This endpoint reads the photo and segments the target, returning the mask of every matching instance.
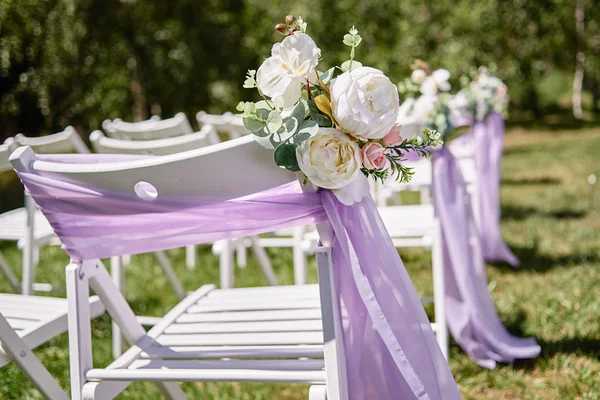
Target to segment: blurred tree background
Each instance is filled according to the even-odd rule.
[[[499,76],[508,84],[513,102],[511,117],[523,120],[534,120],[548,114],[569,115],[572,105],[571,101],[578,56],[583,78],[582,104],[585,118],[590,119],[600,107],[600,11],[595,0],[400,0],[272,0],[200,0],[154,1],[127,0],[0,0],[0,139],[22,132],[28,135],[38,135],[59,130],[72,123],[85,135],[107,118],[140,119],[155,113],[168,117],[182,110],[191,117],[201,109],[216,113],[233,110],[238,101],[249,99],[254,93],[241,88],[246,69],[255,69],[269,53],[273,42],[282,39],[272,29],[286,14],[303,15],[308,23],[308,32],[324,51],[323,67],[338,64],[347,58],[347,50],[340,40],[349,27],[356,25],[364,39],[356,59],[383,70],[396,83],[408,75],[411,62],[416,58],[427,60],[434,67],[444,67],[452,71],[455,87],[460,75],[479,65],[495,65]],[[576,24],[576,8],[584,23]]]

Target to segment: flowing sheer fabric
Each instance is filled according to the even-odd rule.
[[[488,290],[488,282],[480,237],[474,220],[472,208],[464,180],[454,157],[446,147],[436,151],[433,157],[433,191],[435,208],[442,227],[443,243],[443,258],[445,274],[446,308],[448,326],[454,338],[461,348],[479,365],[491,369],[495,368],[497,362],[512,362],[516,359],[537,357],[541,350],[534,338],[518,338],[511,335],[502,324]]]
[[[477,171],[477,185],[479,204],[477,204],[479,215],[479,227],[483,253],[485,260],[490,262],[503,261],[517,268],[520,264],[518,259],[510,249],[502,237],[500,229],[500,194],[499,190],[501,177],[501,165],[503,149],[503,143],[505,128],[504,120],[500,114],[492,111],[485,121],[476,121],[473,125],[473,136],[475,147],[475,163]]]
[[[299,183],[292,183],[242,198],[218,202],[208,202],[198,198],[176,199],[159,197],[153,201],[145,201],[132,194],[114,193],[97,188],[61,181],[55,178],[20,171],[19,176],[52,225],[71,257],[77,261],[127,254],[133,254],[256,234],[293,226],[328,221],[334,234],[334,277],[343,317],[345,354],[350,400],[393,399],[452,400],[461,398],[456,384],[443,357],[414,288],[370,197],[350,206],[342,205],[331,192],[303,193]],[[111,162],[118,159],[109,155],[97,155],[86,158],[65,156],[62,162]],[[62,155],[37,158],[61,162]]]

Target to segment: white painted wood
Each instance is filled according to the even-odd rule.
[[[185,252],[186,266],[188,270],[192,270],[196,268],[197,261],[196,252],[196,246],[191,245],[185,247]]]
[[[252,244],[252,248],[257,259],[260,267],[268,282],[272,286],[277,286],[277,278],[272,267],[271,263],[265,250],[259,243],[257,235],[250,238]]]
[[[436,218],[435,225],[435,229],[436,239],[432,251],[433,282],[434,290],[434,316],[437,329],[436,336],[440,345],[444,357],[448,360],[449,350],[449,334],[447,326],[445,303],[445,277],[442,250],[442,233],[439,219]]]
[[[325,384],[325,373],[322,371],[282,371],[278,370],[264,371],[254,369],[242,370],[216,370],[182,369],[168,370],[170,369],[132,370],[91,369],[87,374],[89,380],[130,381],[156,381],[189,382],[257,382],[288,383]]]
[[[308,273],[307,258],[305,251],[304,251],[302,243],[304,235],[305,227],[300,226],[294,228],[292,237],[293,245],[292,247],[293,251],[294,279],[294,283],[297,285],[305,285],[307,282]]]
[[[243,359],[237,360],[228,359],[222,360],[155,360],[147,359],[145,360],[136,360],[130,364],[129,369],[147,369],[156,368],[179,369],[198,370],[202,369],[209,370],[213,369],[234,370],[263,370],[267,371],[271,370],[284,371],[305,371],[320,370],[324,369],[324,364],[323,360],[308,359],[300,360],[295,359],[281,360],[247,360]]]
[[[69,398],[59,385],[29,348],[11,327],[0,312],[0,341],[2,348],[10,357],[24,372],[46,398],[54,400],[68,400]]]
[[[118,256],[110,258],[111,271],[111,275],[114,283],[118,290],[125,295],[125,277],[122,260],[122,257]],[[121,334],[119,326],[113,320],[112,325],[112,346],[113,358],[116,358],[122,354],[123,342],[123,338]]]
[[[326,400],[327,398],[327,387],[324,385],[312,385],[309,390],[309,400]]]
[[[19,146],[29,146],[37,153],[48,154],[71,153],[79,153],[84,154],[90,152],[75,128],[71,126],[67,126],[64,131],[40,137],[28,137],[22,134],[17,134],[15,137],[15,143]]]
[[[233,245],[232,240],[225,239],[219,242],[222,247],[221,252],[219,256],[220,276],[220,287],[224,289],[228,289],[234,287],[234,276],[233,255]]]
[[[185,114],[179,112],[173,118],[163,119],[152,118],[146,121],[134,122],[125,122],[120,119],[116,119],[112,121],[108,120],[103,122],[102,127],[108,136],[119,139],[128,140],[150,140],[161,139],[189,134],[193,131]]]
[[[10,267],[0,252],[0,272],[8,281],[8,282],[14,291],[20,293],[21,291],[21,286],[17,278],[12,271]]]
[[[165,330],[165,334],[193,334],[216,333],[249,333],[272,332],[290,332],[321,331],[322,327],[319,320],[295,320],[291,321],[282,321],[240,322],[229,322],[216,324],[214,323],[192,323],[174,324]]]
[[[243,124],[242,118],[229,112],[224,113],[223,115],[215,115],[207,114],[205,111],[201,111],[196,114],[196,118],[200,126],[207,124],[214,126],[216,131],[226,136],[227,141],[251,134]]]
[[[327,398],[333,400],[344,400],[348,399],[348,389],[345,366],[346,366],[343,342],[343,334],[339,298],[336,294],[335,289],[335,284],[332,278],[333,264],[331,248],[327,247],[322,247],[317,250],[317,263],[321,301],[322,323],[323,331],[325,368],[327,376]]]
[[[210,144],[209,136],[215,132],[213,127],[205,124],[199,132],[184,134],[180,136],[162,138],[150,140],[130,140],[107,137],[99,130],[94,131],[90,134],[89,138],[95,151],[99,153],[118,154],[141,154],[164,155],[177,153],[204,147]]]
[[[154,253],[156,259],[160,267],[167,278],[169,283],[179,298],[182,299],[186,297],[187,295],[179,279],[175,273],[173,268],[169,260],[164,251],[159,251]]]
[[[224,346],[172,346],[168,348],[158,347],[154,347],[148,348],[140,354],[140,359],[199,359],[222,358],[251,358],[255,359],[268,358],[318,358],[322,359],[324,354],[322,345],[308,345],[248,346]]]
[[[26,221],[25,242],[25,246],[23,250],[23,258],[22,267],[23,271],[22,286],[22,293],[25,295],[30,295],[33,291],[33,284],[35,281],[34,258],[35,234],[35,215],[37,208],[33,200],[26,191],[25,194],[25,207],[27,215]]]
[[[301,320],[320,320],[321,316],[320,306],[311,308],[274,310],[258,311],[231,311],[221,312],[199,313],[187,313],[181,316],[176,322],[180,323],[219,322],[233,322],[256,321],[278,321]]]
[[[271,310],[289,310],[298,309],[315,308],[319,306],[319,302],[318,299],[284,299],[276,302],[267,302],[259,300],[249,300],[245,302],[227,303],[220,303],[204,304],[204,302],[189,308],[189,313],[212,313],[222,311],[248,311]]]

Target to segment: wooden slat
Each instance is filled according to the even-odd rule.
[[[86,373],[87,379],[91,381],[99,380],[116,381],[142,381],[153,380],[183,382],[256,382],[291,383],[320,384],[325,383],[325,373],[322,371],[267,371],[245,370],[190,370],[186,369],[182,370],[132,370],[110,369],[92,369]]]
[[[289,320],[320,320],[321,316],[320,309],[310,308],[312,309],[282,310],[256,311],[222,312],[185,314],[177,318],[177,323],[217,322],[232,322],[255,321],[271,321],[276,320],[280,321]]]
[[[165,331],[166,334],[193,334],[216,333],[247,333],[270,332],[317,332],[322,329],[322,325],[321,321],[315,320],[308,320],[306,321],[279,321],[257,322],[240,322],[218,323],[199,323],[175,324],[168,327]]]
[[[292,310],[297,309],[318,308],[320,307],[320,303],[313,300],[288,300],[264,302],[265,301],[254,301],[250,300],[245,302],[227,303],[223,304],[219,303],[209,304],[203,304],[202,302],[189,308],[187,312],[192,313],[222,312],[225,311],[249,311],[272,310],[282,310],[287,309]]]
[[[150,348],[141,353],[140,358],[149,359],[153,358],[170,359],[191,359],[214,358],[253,358],[257,359],[264,358],[323,358],[323,345],[288,345],[286,346],[199,346],[160,347]]]
[[[19,330],[30,329],[34,327],[39,324],[39,322],[26,319],[15,318],[7,317],[6,319],[11,327],[16,330]]]
[[[209,296],[211,298],[238,297],[243,297],[251,295],[257,295],[261,296],[272,295],[292,295],[305,294],[309,293],[318,295],[318,285],[312,284],[310,285],[293,285],[281,286],[259,287],[252,287],[229,289],[219,289],[212,292]]]
[[[225,346],[246,345],[282,345],[305,344],[323,344],[323,336],[321,332],[310,332],[294,333],[286,332],[284,333],[253,333],[255,334],[239,333],[203,334],[180,334],[162,335],[157,338],[157,342],[161,345],[166,346],[214,346],[221,345]]]
[[[135,360],[129,367],[129,369],[182,369],[195,370],[199,369],[212,370],[236,369],[241,370],[302,371],[318,371],[324,369],[324,361],[320,359],[296,360],[249,360],[245,359],[239,360],[234,360]]]

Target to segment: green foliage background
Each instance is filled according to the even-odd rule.
[[[241,87],[246,69],[256,68],[269,53],[273,42],[281,39],[271,28],[287,14],[303,15],[308,23],[308,31],[323,50],[323,66],[331,66],[347,59],[347,49],[340,41],[351,25],[358,26],[364,41],[357,53],[357,60],[381,69],[396,82],[409,75],[409,66],[416,57],[426,60],[434,67],[445,67],[453,73],[456,86],[458,77],[476,65],[496,65],[498,73],[509,85],[514,110],[524,111],[532,118],[567,107],[578,48],[586,53],[584,87],[586,91],[584,107],[597,112],[600,99],[600,11],[591,0],[581,0],[585,11],[585,36],[580,40],[575,33],[574,0],[419,0],[295,0],[187,0],[165,1],[115,0],[0,0],[0,138],[20,132],[35,135],[58,130],[71,123],[85,133],[98,127],[105,118],[133,119],[133,104],[142,105],[137,115],[160,111],[166,117],[183,110],[190,116],[201,109],[219,113],[233,109],[239,100],[251,100],[254,93]]]

